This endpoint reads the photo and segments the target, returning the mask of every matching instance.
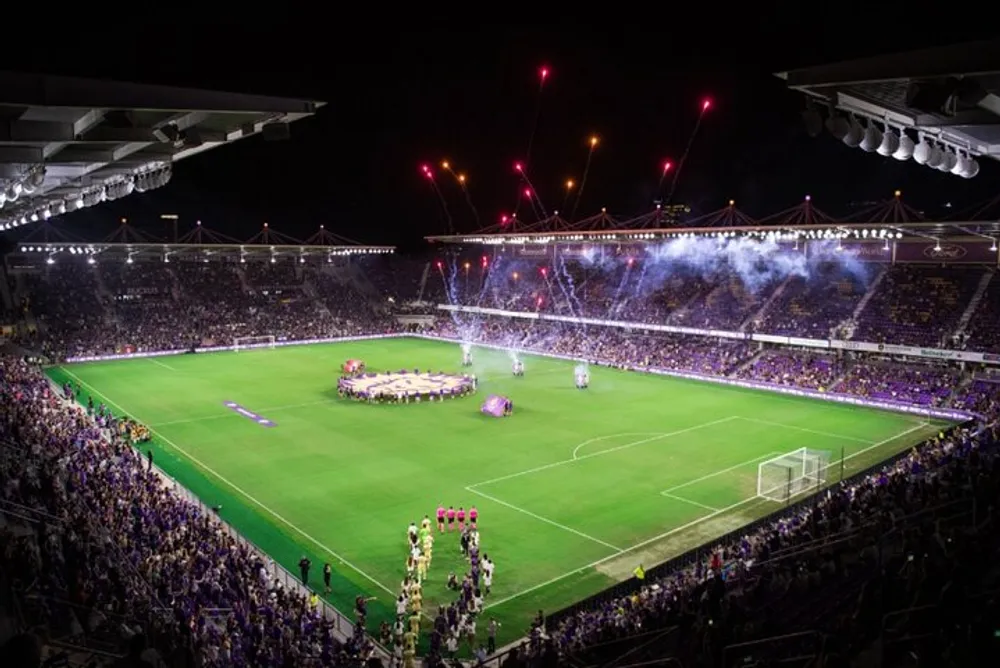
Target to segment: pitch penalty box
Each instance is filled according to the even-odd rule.
[[[667,499],[660,492],[673,486],[686,485],[688,493],[741,498],[753,497],[757,460],[746,462],[754,453],[743,447],[733,448],[738,417],[727,417],[666,432],[652,432],[611,434],[564,446],[565,458],[524,470],[500,475],[468,485],[469,490],[488,494],[528,514],[543,514],[546,519],[581,528],[585,525],[597,533],[626,531],[632,536],[662,531],[662,523],[653,519],[648,527],[621,527],[622,513],[632,509],[649,509],[651,517],[656,517]],[[762,460],[771,454],[761,447],[756,454]]]

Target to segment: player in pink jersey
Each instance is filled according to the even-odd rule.
[[[437,522],[439,529],[439,531],[443,533],[445,529],[445,509],[442,504],[438,506],[436,513]]]
[[[448,531],[452,531],[455,519],[455,511],[453,506],[449,506],[446,515],[447,517]]]
[[[457,513],[458,529],[461,532],[464,528],[464,524],[466,516],[465,512],[464,507],[460,507]]]
[[[478,516],[478,512],[475,506],[471,506],[468,512],[470,524],[475,528],[477,526]]]

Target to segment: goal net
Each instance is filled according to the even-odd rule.
[[[268,348],[274,348],[276,343],[276,337],[273,335],[268,335],[264,336],[258,336],[238,337],[234,339],[233,350],[237,352],[247,349]]]
[[[765,461],[758,465],[757,496],[779,502],[786,502],[800,494],[812,491],[817,491],[826,483],[829,466],[829,452],[802,448]]]

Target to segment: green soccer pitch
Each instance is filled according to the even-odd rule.
[[[526,376],[513,378],[506,353],[479,348],[473,351],[479,394],[438,403],[375,405],[339,399],[335,390],[341,364],[352,357],[366,361],[369,370],[430,369],[460,374],[461,353],[457,344],[417,339],[384,339],[71,365],[50,369],[52,379],[80,384],[83,394],[151,427],[155,463],[211,506],[222,505],[221,516],[293,574],[303,553],[312,559],[311,584],[322,592],[321,565],[328,560],[334,568],[332,603],[349,615],[358,592],[378,597],[369,607],[372,627],[395,614],[393,602],[404,574],[406,527],[443,504],[479,508],[482,549],[497,565],[485,616],[501,620],[504,642],[522,636],[535,610],[555,611],[625,579],[639,563],[648,568],[778,509],[780,504],[755,497],[758,463],[805,446],[831,453],[830,482],[874,464],[934,434],[941,426],[918,417],[681,379],[592,367],[590,389],[574,388],[574,362],[525,357]],[[455,597],[444,586],[448,572],[465,573],[457,534],[438,536],[425,593],[425,612]],[[489,392],[511,397],[516,414],[504,419],[483,417],[478,406]],[[269,429],[223,405],[229,400],[277,424]]]

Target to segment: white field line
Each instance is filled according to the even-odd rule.
[[[726,468],[685,482],[663,491],[661,494],[669,496],[670,493],[712,478],[762,460],[783,454],[780,452],[771,452],[764,455]]]
[[[634,551],[692,527],[714,517],[735,509],[752,501],[759,500],[757,496],[748,498],[726,507],[712,512],[685,524],[631,546],[619,553],[607,556],[568,572],[499,600],[486,605],[484,609],[493,608],[530,593],[551,585],[575,574],[581,573],[627,553]]]
[[[728,506],[709,513],[686,524],[675,528],[631,546],[616,554],[607,556],[563,574],[486,605],[484,609],[494,608],[515,599],[561,581],[576,574],[585,572],[615,558],[634,551],[688,529],[713,518],[757,500],[765,501],[761,497],[753,496]],[[844,458],[846,460],[852,458],[930,425],[925,422],[912,427],[882,441],[873,444]]]
[[[254,504],[310,542],[338,560],[343,564],[370,582],[389,594],[393,600],[398,594],[392,590],[330,548],[306,533],[263,503],[176,444],[150,428],[151,432],[157,436],[161,441],[168,444],[205,471],[209,473]],[[125,414],[131,413],[106,395],[84,381],[64,366],[62,370],[82,385],[89,388],[95,393],[103,396],[109,404]]]
[[[667,492],[660,492],[664,497],[708,510],[712,512],[718,512],[717,508],[683,497],[674,495]]]
[[[146,358],[151,362],[172,371],[177,371],[177,369],[159,360],[154,357]]]
[[[470,487],[464,488],[470,492],[478,495],[488,500],[518,512],[555,527],[571,533],[614,550],[617,554],[624,551],[623,549],[592,536],[532,512],[501,500]]]
[[[728,417],[679,430],[665,433],[603,450],[568,459],[555,462],[514,473],[501,476],[469,485],[466,489],[484,486],[498,482],[523,476],[554,468],[575,462],[583,461],[587,459],[612,453],[664,438],[675,436],[738,419],[737,415]]]
[[[788,424],[775,422],[761,419],[745,417],[740,417],[739,419],[759,424],[799,431],[806,433],[862,443],[871,445],[872,441],[855,437],[829,432],[811,429]]]
[[[628,432],[611,434],[588,439],[575,447],[572,453],[572,459],[578,459],[579,450],[589,444],[619,437],[631,437],[635,436],[644,437],[662,437],[666,434],[662,432],[638,432],[634,433]]]
[[[176,420],[147,425],[149,428],[156,428],[180,424],[192,423],[234,417],[242,417],[242,414],[227,410],[227,412],[215,415],[186,419]],[[280,411],[299,408],[328,404],[337,401],[336,398],[316,401],[258,409],[252,409],[257,413],[266,417],[270,414]]]

